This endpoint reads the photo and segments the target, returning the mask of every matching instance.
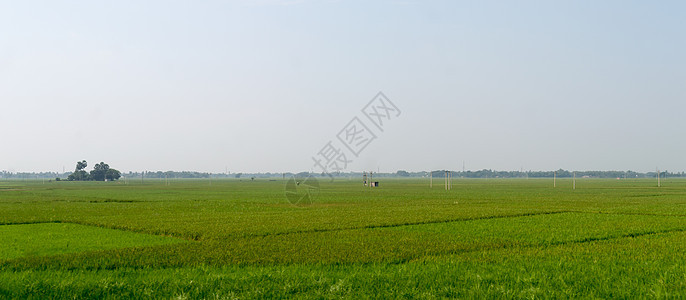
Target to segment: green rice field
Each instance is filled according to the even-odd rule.
[[[686,297],[686,179],[664,179],[661,187],[649,179],[578,179],[574,190],[571,179],[558,179],[554,188],[552,179],[454,179],[453,190],[445,191],[442,180],[430,189],[428,179],[381,179],[381,188],[363,187],[359,180],[319,180],[320,187],[311,203],[292,205],[285,196],[286,180],[171,180],[168,185],[160,180],[103,182],[0,181],[0,298],[150,298],[171,299],[338,298],[677,298]]]

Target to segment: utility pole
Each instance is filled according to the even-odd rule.
[[[445,174],[445,189],[447,192],[448,188],[448,172],[446,169]]]
[[[556,171],[554,171],[554,189],[556,186]]]
[[[449,190],[452,190],[452,181],[453,177],[452,175],[452,171],[449,171]]]

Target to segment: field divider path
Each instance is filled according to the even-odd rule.
[[[686,227],[684,228],[678,228],[640,232],[635,232],[617,235],[613,235],[601,237],[590,237],[582,239],[569,241],[561,241],[549,243],[539,243],[525,244],[494,246],[487,246],[479,248],[464,250],[439,252],[428,255],[421,255],[413,258],[399,259],[391,263],[395,264],[402,264],[417,261],[431,257],[438,257],[448,255],[455,255],[473,253],[481,251],[496,251],[520,248],[521,249],[528,248],[528,249],[552,247],[574,245],[616,240],[631,238],[637,238],[655,235],[677,233],[681,233],[686,232]]]
[[[646,216],[667,217],[686,217],[686,214],[666,214],[646,213],[642,213],[620,212],[613,212],[591,211],[586,211],[580,210],[578,211],[571,211],[569,212],[578,213],[590,214],[607,215],[614,215],[635,216]]]
[[[154,235],[161,236],[172,237],[186,240],[191,241],[201,241],[201,235],[195,235],[191,236],[170,232],[159,232],[144,230],[139,230],[131,228],[120,226],[112,226],[103,224],[88,222],[77,221],[73,220],[69,221],[61,220],[51,220],[49,221],[37,221],[15,222],[8,222],[0,223],[0,226],[22,225],[39,224],[72,224],[95,227],[100,228],[117,230],[130,232],[137,233]]]
[[[43,224],[60,223],[72,223],[74,222],[66,222],[59,220],[50,220],[48,221],[29,221],[9,222],[0,222],[0,226],[19,225],[39,224]],[[73,223],[75,224],[77,224],[77,223]]]
[[[544,215],[549,215],[570,213],[574,213],[574,211],[563,210],[559,211],[536,212],[528,213],[524,213],[505,215],[497,215],[477,217],[471,217],[450,219],[409,222],[393,224],[384,224],[360,226],[345,227],[339,228],[319,229],[315,228],[313,229],[281,232],[260,234],[254,234],[244,235],[245,238],[256,237],[281,236],[284,235],[310,233],[335,232],[353,230],[370,229],[385,228],[389,228],[420,225],[437,224],[483,220],[497,219],[514,218]]]

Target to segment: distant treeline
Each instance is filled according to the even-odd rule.
[[[142,175],[145,178],[168,178],[204,178],[217,177],[215,174],[199,172],[185,171],[168,171],[164,172],[160,171],[151,172],[145,171],[147,172],[135,172],[121,173],[121,177],[132,178],[141,178]],[[37,172],[33,173],[25,172],[16,172],[0,171],[0,178],[11,179],[54,179],[59,178],[66,179],[75,172],[66,172],[62,173],[56,172]]]
[[[0,178],[11,179],[54,179],[59,177],[66,179],[69,175],[74,172],[66,172],[62,173],[58,172],[32,172],[34,173],[26,172],[16,172],[0,171]]]
[[[575,172],[577,177],[604,178],[637,178],[656,177],[658,173],[654,172],[643,173],[631,171],[572,171],[560,169],[556,171],[501,171],[486,169],[476,171],[452,171],[453,178],[461,177],[468,178],[551,178],[555,176],[561,178],[566,178],[573,177]],[[431,175],[438,177],[445,176],[445,170],[429,172],[406,172],[401,170],[396,172],[396,176],[403,177],[427,177]],[[678,172],[660,171],[660,177],[686,177],[686,173],[682,172]]]
[[[190,179],[195,178],[210,178],[210,173],[187,171],[146,171],[144,172],[129,172],[123,175],[129,178],[171,178],[186,178]]]
[[[147,171],[143,172],[130,172],[120,174],[126,178],[181,178],[189,179],[198,178],[228,178],[241,179],[282,178],[314,176],[319,177],[354,178],[360,177],[364,174],[360,172],[332,173],[327,174],[304,172],[294,173],[290,172],[282,173],[267,172],[263,173],[216,173],[185,171]],[[560,169],[556,171],[501,171],[485,169],[476,171],[452,171],[453,178],[551,178],[555,175],[560,178],[569,178],[575,175],[573,171]],[[576,177],[581,178],[585,177],[596,178],[652,178],[657,176],[656,172],[649,172],[645,173],[630,171],[576,171]],[[0,171],[0,179],[45,179],[66,178],[74,172],[68,172],[61,173],[55,172],[16,172]],[[410,172],[400,170],[393,173],[380,173],[374,172],[373,176],[377,178],[388,177],[428,177],[432,174],[436,177],[444,177],[445,170]],[[686,172],[677,172],[661,171],[659,175],[663,178],[686,177]]]
[[[556,171],[501,171],[486,169],[475,171],[452,171],[453,178],[551,178],[555,176],[561,178],[569,178],[573,177],[575,172],[578,178],[652,178],[657,176],[657,172],[650,172],[644,173],[632,171],[572,171],[560,169]],[[400,170],[394,173],[381,173],[373,172],[373,177],[379,178],[384,177],[426,177],[433,176],[438,178],[445,176],[445,170],[410,172]],[[286,176],[294,175],[297,177],[302,177],[310,175],[321,177],[359,177],[364,174],[359,172],[339,173],[325,174],[302,172],[296,174],[286,173]],[[686,177],[686,172],[678,172],[660,171],[661,178],[674,177]]]

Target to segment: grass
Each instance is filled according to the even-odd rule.
[[[153,235],[74,224],[64,223],[40,223],[36,224],[21,224],[0,226],[0,251],[0,258],[5,260],[26,257],[42,256],[121,248],[150,246],[170,244],[184,242],[184,240]]]
[[[557,188],[552,188],[552,180],[536,179],[455,180],[453,190],[429,189],[427,181],[415,179],[384,179],[382,188],[362,188],[357,181],[321,181],[321,192],[312,205],[294,206],[285,201],[283,181],[198,180],[172,181],[168,187],[161,181],[96,183],[0,181],[0,240],[0,298],[143,298],[294,298],[388,298],[501,297],[510,298],[555,297],[684,297],[686,290],[686,180],[667,179],[659,189],[649,180],[618,180],[578,179],[576,191],[571,189],[571,180],[558,179]],[[65,247],[30,253],[20,239],[46,242],[70,240],[69,252]],[[115,242],[105,247],[99,241]]]

